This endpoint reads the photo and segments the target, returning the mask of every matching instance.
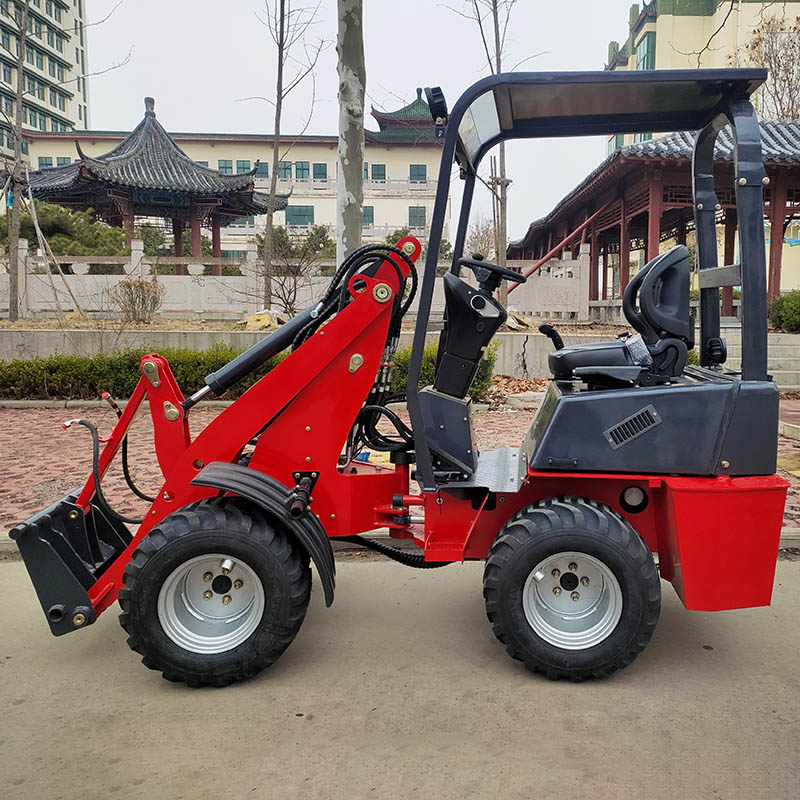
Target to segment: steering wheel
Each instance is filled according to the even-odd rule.
[[[468,267],[473,271],[479,283],[480,288],[491,293],[499,286],[501,280],[506,280],[517,283],[525,283],[528,279],[520,273],[485,261],[483,255],[479,253],[474,253],[471,258],[460,258],[458,262],[460,266]]]

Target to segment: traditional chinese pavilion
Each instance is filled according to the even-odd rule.
[[[576,249],[582,243],[590,244],[590,300],[609,299],[615,286],[622,293],[630,278],[630,250],[644,250],[648,260],[658,254],[660,242],[671,238],[685,244],[687,231],[693,227],[691,164],[694,136],[686,131],[618,148],[544,218],[532,222],[523,238],[508,245],[508,259],[533,259],[542,264],[565,249]],[[763,157],[769,181],[764,192],[766,219],[770,228],[769,267],[768,283],[770,299],[780,294],[784,234],[788,225],[800,215],[800,123],[765,121],[761,123]],[[735,262],[736,217],[731,133],[725,128],[717,138],[714,152],[718,223],[724,227],[724,264]],[[723,314],[732,314],[732,288],[727,286],[722,292]]]
[[[108,153],[94,157],[86,155],[76,140],[78,158],[71,164],[29,172],[29,181],[32,194],[38,200],[80,210],[92,209],[96,217],[112,225],[125,227],[129,242],[132,237],[135,217],[171,219],[176,256],[183,256],[183,230],[189,228],[192,234],[192,257],[202,256],[201,228],[211,228],[212,255],[220,257],[220,229],[242,217],[267,213],[268,195],[254,190],[255,169],[243,174],[227,175],[197,163],[182,151],[156,118],[153,97],[145,100],[145,114],[143,120],[121,143]],[[274,210],[286,208],[286,196],[279,196]],[[214,266],[218,275],[222,267]]]
[[[435,123],[431,116],[430,108],[422,98],[422,88],[417,88],[417,98],[409,104],[393,112],[382,112],[371,106],[371,114],[379,125],[379,131],[371,131],[365,130],[365,142],[370,143],[412,144],[422,141],[438,142],[435,130]]]

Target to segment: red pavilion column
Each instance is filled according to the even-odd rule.
[[[589,300],[597,300],[599,291],[598,286],[598,237],[596,229],[592,227],[590,242],[590,264],[589,287]]]
[[[659,253],[660,231],[663,201],[663,193],[662,176],[660,171],[655,171],[651,177],[649,190],[648,217],[647,261],[649,261],[655,258]]]
[[[173,229],[174,253],[176,257],[183,257],[183,224],[182,220],[176,218],[172,220]],[[176,265],[175,270],[175,275],[186,275],[186,269],[184,265]]]
[[[221,258],[220,228],[220,220],[218,214],[213,214],[211,219],[212,225],[212,254],[214,258]],[[219,276],[222,274],[222,266],[216,263],[213,267],[213,274]]]
[[[627,217],[626,205],[624,195],[621,202],[620,221],[620,236],[619,251],[620,297],[624,292],[630,278],[630,237],[629,222]]]
[[[607,301],[608,297],[608,244],[607,241],[603,248],[602,255],[602,299]]]
[[[202,239],[200,221],[196,213],[192,215],[191,224],[192,258],[198,258],[202,257]]]
[[[777,173],[773,179],[771,194],[770,211],[770,221],[771,225],[769,258],[768,287],[768,297],[769,303],[780,295],[781,269],[785,218],[787,210],[787,189],[785,181],[781,173]]]
[[[734,264],[735,256],[735,239],[737,223],[736,210],[730,208],[725,210],[724,243],[724,264],[728,266]],[[733,286],[725,286],[722,290],[722,316],[733,316]]]

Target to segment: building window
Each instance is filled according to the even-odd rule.
[[[386,181],[386,164],[372,164],[371,169],[371,177],[372,181]]]
[[[82,120],[83,116],[82,115],[82,108],[79,104],[78,109],[78,115],[80,120]]]
[[[314,163],[312,175],[314,180],[327,180],[327,163]]]
[[[34,64],[34,51],[29,45],[26,49],[26,61],[32,65]]]
[[[295,179],[298,180],[309,179],[310,162],[306,161],[296,161],[295,164]]]
[[[236,170],[237,174],[245,173],[249,172],[251,168],[250,164],[251,164],[250,160],[236,160]]]
[[[38,157],[38,165],[39,169],[50,168],[53,166],[53,161],[52,157]]]
[[[260,178],[268,178],[269,174],[268,163],[259,161],[256,167],[255,177]]]
[[[651,31],[644,34],[636,45],[635,51],[636,61],[636,70],[655,70],[655,52],[656,36],[655,32]]]
[[[46,115],[40,112],[39,117],[39,129],[42,131],[46,131],[46,123],[47,119]]]
[[[69,157],[57,157],[56,162],[58,167],[59,166],[64,166],[68,165],[71,161]]]
[[[285,212],[286,225],[314,225],[314,206],[298,206],[288,205]]]
[[[427,180],[427,169],[426,165],[412,164],[410,165],[409,176],[411,181],[422,182]]]
[[[409,209],[409,228],[424,228],[426,224],[426,208],[423,206],[411,206]]]
[[[652,139],[652,133],[638,133],[634,135],[634,142],[638,143],[641,142],[647,141]]]
[[[64,96],[59,94],[57,100],[58,98],[58,106],[59,110],[64,111],[65,111],[65,107],[66,101]]]
[[[62,82],[64,81],[64,69],[62,65],[57,65],[57,76],[59,81]]]
[[[46,35],[47,44],[51,47],[55,47],[55,34],[52,29],[48,28]]]
[[[363,206],[362,211],[362,227],[370,227],[374,225],[374,206]]]
[[[51,59],[49,59],[48,70],[51,77],[55,78],[56,76],[56,66],[55,62]]]
[[[226,160],[220,159],[218,162],[218,171],[222,174],[233,174],[232,160],[224,159]]]
[[[10,84],[12,83],[12,68],[4,63],[2,69],[3,80],[5,83]]]
[[[41,70],[45,69],[44,68],[44,64],[43,55],[40,51],[35,51],[35,57],[36,67]]]
[[[56,36],[55,38],[55,42],[56,50],[59,52],[63,52],[63,40],[60,36]]]
[[[282,180],[291,180],[292,174],[292,162],[288,161],[279,161],[278,166],[278,178]]]
[[[54,89],[51,88],[49,93],[50,103],[53,107],[57,105],[57,94]]]
[[[199,165],[204,167],[208,167],[208,161],[196,161],[195,163]]]
[[[3,30],[0,38],[3,48],[10,52],[11,51],[10,42],[11,44],[10,34],[8,31]]]
[[[232,227],[250,227],[254,225],[254,216],[248,216],[235,219],[232,223],[230,223]]]
[[[368,180],[369,176],[368,171],[368,163],[364,161],[363,168],[363,178],[364,180]],[[338,166],[338,161],[337,164]]]
[[[607,144],[607,154],[610,155],[618,149],[624,145],[624,134],[618,134],[617,135],[609,137]]]

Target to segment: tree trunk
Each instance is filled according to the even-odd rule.
[[[264,307],[268,309],[272,306],[273,243],[273,224],[276,200],[281,126],[282,103],[284,92],[284,65],[286,54],[286,38],[287,30],[286,7],[286,0],[279,0],[278,28],[276,32],[277,54],[277,70],[272,163],[266,220],[263,243],[263,270],[264,274],[263,299]]]
[[[338,56],[337,69],[339,80],[339,121],[336,236],[337,242],[337,260],[340,264],[351,253],[361,245],[362,231],[364,136],[363,118],[366,75],[363,42],[363,17],[362,0],[337,0],[338,12],[337,51]]]
[[[20,196],[22,177],[22,114],[24,87],[24,72],[27,37],[27,24],[30,0],[26,0],[23,6],[19,26],[19,51],[17,55],[17,85],[15,101],[15,118],[13,122],[14,148],[14,162],[10,186],[12,193],[12,201],[8,234],[9,264],[9,319],[14,322],[19,318],[20,295],[18,253],[20,222]]]
[[[500,142],[499,149],[499,175],[498,230],[498,239],[497,264],[506,267],[507,225],[507,190],[509,182],[506,177],[506,159],[505,142]],[[492,0],[492,12],[495,48],[495,71],[498,75],[502,70],[502,53],[498,4],[498,0]],[[508,286],[506,281],[501,281],[498,296],[500,303],[505,306],[508,301]]]

